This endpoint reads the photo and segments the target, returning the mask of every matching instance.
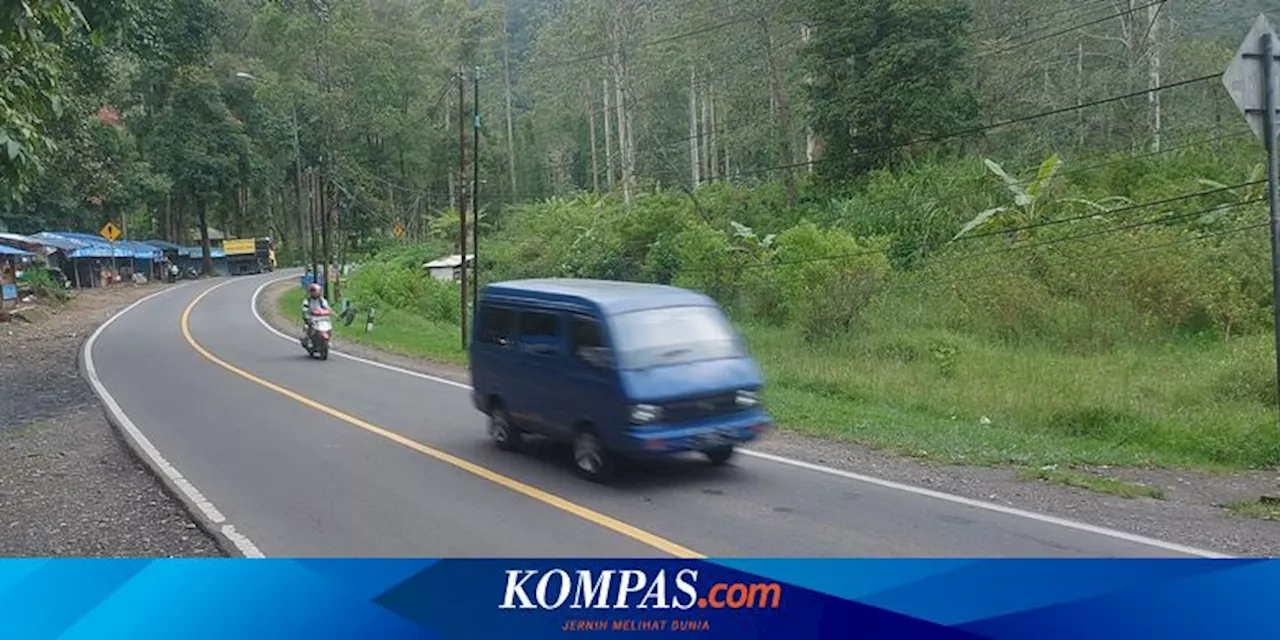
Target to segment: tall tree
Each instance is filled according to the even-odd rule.
[[[244,125],[234,118],[224,102],[220,84],[207,68],[187,66],[178,69],[168,103],[160,116],[156,132],[156,155],[160,165],[174,181],[174,186],[194,207],[198,219],[204,273],[212,273],[209,231],[209,212],[214,206],[230,204],[222,200],[240,185],[241,168],[250,154],[250,140],[244,131]]]
[[[823,25],[811,36],[806,63],[813,80],[809,94],[814,131],[824,140],[824,157],[818,172],[829,179],[846,179],[890,164],[901,148],[917,138],[956,131],[973,124],[978,114],[976,101],[967,84],[967,66],[969,11],[962,0],[870,0],[852,5],[841,0],[808,0],[809,22]]]

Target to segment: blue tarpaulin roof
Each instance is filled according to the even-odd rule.
[[[75,232],[42,232],[32,237],[48,246],[52,246],[65,252],[70,259],[91,258],[115,258],[160,260],[163,256],[162,251],[154,246],[132,241],[119,241],[113,244],[98,236]]]
[[[29,252],[0,244],[0,255],[32,256],[35,255]]]

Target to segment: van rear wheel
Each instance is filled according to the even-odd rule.
[[[575,468],[579,475],[593,482],[604,482],[611,477],[615,468],[615,461],[613,457],[604,447],[597,435],[589,428],[582,428],[573,441],[573,454]]]
[[[506,451],[516,451],[521,448],[523,441],[523,434],[511,424],[508,414],[502,406],[496,406],[490,411],[488,427],[488,433],[497,448]]]
[[[727,463],[733,456],[735,449],[733,446],[725,446],[707,450],[704,453],[712,464],[719,466]]]

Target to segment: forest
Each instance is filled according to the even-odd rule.
[[[285,263],[309,263],[318,218],[324,221],[326,251],[337,261],[362,264],[339,295],[379,310],[385,346],[459,362],[457,287],[425,278],[421,263],[458,250],[461,213],[478,222],[480,281],[525,276],[570,276],[666,282],[705,291],[727,306],[764,362],[778,419],[789,427],[953,462],[1270,467],[1280,463],[1270,303],[1271,280],[1262,149],[1222,87],[1221,73],[1258,13],[1280,9],[1278,0],[100,0],[18,0],[0,25],[0,231],[95,230],[107,220],[120,221],[131,237],[198,243],[204,228],[277,238]]]

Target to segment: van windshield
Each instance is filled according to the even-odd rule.
[[[708,306],[682,306],[630,312],[614,316],[611,320],[614,350],[618,367],[622,369],[642,369],[650,367],[746,356],[737,335],[727,320],[716,308]]]

